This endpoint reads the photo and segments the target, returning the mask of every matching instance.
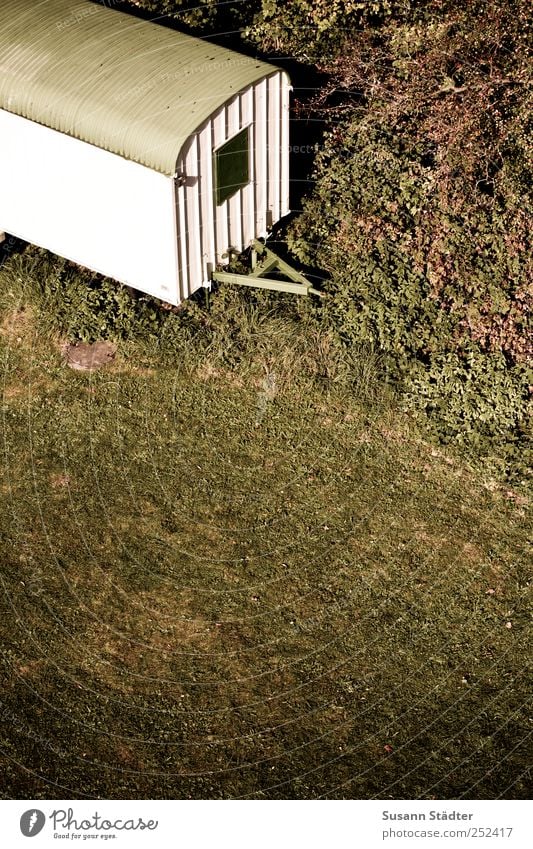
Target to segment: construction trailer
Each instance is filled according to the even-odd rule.
[[[289,291],[312,291],[311,283],[257,241],[267,237],[272,226],[289,212],[289,77],[282,69],[158,24],[85,0],[3,0],[0,33],[0,229],[174,306],[216,278]],[[251,274],[235,275],[221,269],[233,251],[237,253],[253,247]],[[274,268],[282,272],[286,282],[266,279]]]

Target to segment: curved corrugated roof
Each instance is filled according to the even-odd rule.
[[[84,0],[2,0],[2,19],[0,30],[0,107],[6,110],[120,155],[168,175],[174,175],[181,146],[196,128],[234,94],[275,71],[275,67],[210,43]]]

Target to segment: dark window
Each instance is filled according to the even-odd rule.
[[[214,174],[216,201],[217,205],[221,204],[249,182],[249,129],[245,128],[219,148],[214,151]]]

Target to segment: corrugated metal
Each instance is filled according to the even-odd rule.
[[[198,138],[196,134],[191,140],[185,160],[185,172],[187,176],[185,181],[186,213],[187,218],[186,225],[186,236],[188,255],[189,294],[203,284],[202,254],[200,220],[200,180],[198,156]]]
[[[214,205],[215,240],[215,246],[216,256],[219,261],[229,245],[229,224],[227,210],[227,200],[221,206]],[[220,146],[227,138],[227,133],[226,116],[227,108],[224,106],[214,117],[212,121],[212,149]],[[214,192],[214,185],[209,186],[205,186],[205,191],[209,191]]]
[[[268,133],[267,100],[267,80],[263,80],[254,87],[254,122],[256,142],[254,151],[255,163],[255,219],[258,232],[264,235],[267,231],[268,174]]]
[[[216,264],[226,262],[228,247],[240,251],[247,247],[252,239],[266,236],[269,228],[288,212],[289,184],[288,164],[289,148],[289,120],[288,103],[290,83],[284,72],[276,72],[268,79],[264,79],[230,100],[215,112],[191,138],[183,150],[178,167],[187,175],[184,184],[176,187],[180,242],[180,290],[184,298],[202,286],[209,285],[211,273]],[[212,163],[213,150],[223,144],[245,127],[250,127],[250,182],[221,204],[215,204]]]
[[[256,226],[255,219],[254,196],[255,169],[254,160],[255,158],[252,153],[250,165],[251,186],[249,191],[243,191],[242,196],[243,243],[247,245],[255,235],[255,230]],[[255,134],[253,126],[253,98],[254,96],[253,87],[241,95],[240,99],[241,107],[241,117],[242,125],[252,127],[252,142],[255,146]]]
[[[201,231],[200,235],[202,248],[202,277],[199,285],[205,284],[210,278],[210,273],[214,270],[215,256],[215,223],[213,181],[212,140],[212,122],[210,119],[199,132],[200,156],[200,168],[201,180],[199,188],[201,216]]]
[[[174,175],[180,150],[192,133],[225,102],[274,71],[273,66],[124,13],[81,0],[1,0],[2,21],[0,29],[0,108],[112,152],[170,176]]]
[[[290,88],[289,84],[284,84],[281,89],[281,202],[280,217],[283,217],[290,212],[289,187],[289,165],[290,153],[289,130],[289,94]]]
[[[241,204],[241,199],[243,188],[233,194],[227,201],[228,213],[229,237],[229,245],[233,248],[240,250],[242,243]],[[240,117],[240,98],[237,97],[230,102],[227,107],[227,138],[229,139],[236,135],[242,127]],[[246,191],[248,187],[243,190]]]
[[[281,158],[280,154],[281,138],[281,106],[280,75],[272,75],[267,81],[268,87],[268,161],[269,165],[268,184],[268,200],[267,223],[270,226],[280,218]]]

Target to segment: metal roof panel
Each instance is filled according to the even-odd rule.
[[[2,24],[0,28],[0,108],[6,110],[137,162],[167,175],[174,175],[179,152],[186,140],[211,114],[236,93],[278,70],[274,66],[151,22],[83,0],[2,0]]]

